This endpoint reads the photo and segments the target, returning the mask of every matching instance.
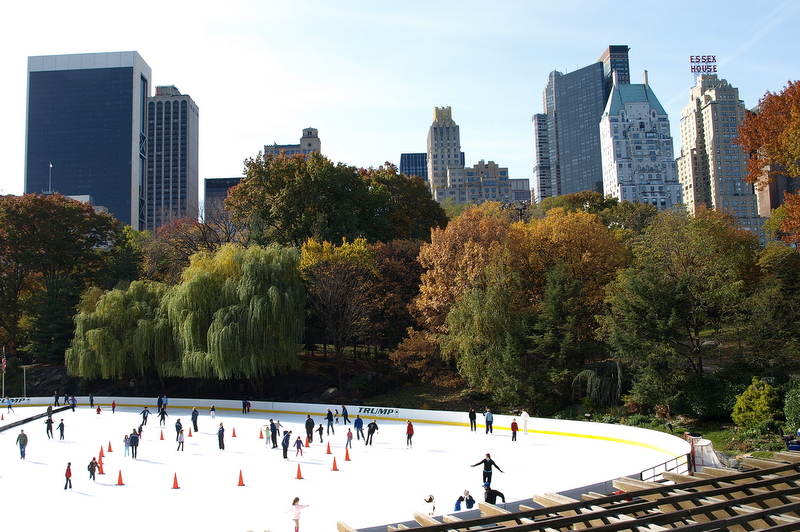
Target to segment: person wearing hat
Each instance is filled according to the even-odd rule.
[[[490,484],[486,481],[483,485],[485,491],[484,494],[484,499],[487,503],[495,505],[499,496],[505,504],[505,498],[503,494],[497,490],[490,488]]]

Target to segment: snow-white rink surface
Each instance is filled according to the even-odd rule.
[[[543,434],[521,434],[512,442],[509,428],[496,425],[493,434],[486,434],[481,424],[476,433],[463,426],[416,422],[412,449],[406,448],[406,420],[378,420],[379,430],[371,447],[354,438],[349,461],[345,461],[346,428],[340,420],[333,435],[316,440],[297,457],[292,446],[287,461],[259,435],[271,416],[305,441],[304,415],[294,415],[216,410],[216,419],[211,419],[207,407],[200,407],[199,431],[185,438],[185,452],[177,451],[175,420],[181,419],[186,437],[191,426],[190,409],[169,407],[165,427],[154,414],[144,427],[137,460],[124,456],[123,436],[139,426],[141,408],[117,408],[114,415],[106,405],[99,416],[84,403],[75,410],[54,413],[54,439],[47,439],[44,418],[0,432],[0,517],[4,530],[24,529],[28,532],[57,530],[90,532],[161,531],[275,532],[295,530],[289,509],[294,496],[309,507],[303,509],[299,529],[308,532],[335,531],[338,520],[358,529],[413,520],[414,511],[425,511],[424,497],[431,493],[436,499],[436,515],[453,513],[454,501],[467,488],[477,501],[483,501],[482,466],[470,467],[489,453],[503,471],[494,473],[492,487],[504,493],[507,501],[527,499],[538,493],[562,491],[637,473],[673,458],[660,449],[599,439]],[[0,426],[46,411],[43,406],[17,406],[12,414],[2,405]],[[86,466],[103,448],[103,473],[91,482]],[[15,440],[22,429],[29,437],[25,461],[21,459]],[[226,427],[225,450],[218,449],[217,432],[220,421]],[[72,462],[72,489],[64,491],[66,463]],[[64,419],[65,439],[60,442],[57,424]],[[537,419],[531,418],[528,429],[536,429]],[[316,423],[323,421],[319,415],[312,416]]]

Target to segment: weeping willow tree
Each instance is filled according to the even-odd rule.
[[[182,282],[171,290],[166,303],[169,317],[181,356],[182,374],[187,377],[247,378],[256,391],[262,389],[264,377],[299,367],[298,348],[302,341],[305,296],[299,269],[300,254],[295,250],[276,246],[245,248],[229,243],[213,254],[201,253],[193,256],[189,267],[184,271]]]
[[[148,281],[134,281],[125,289],[115,289],[105,293],[93,304],[84,304],[85,308],[75,318],[75,333],[70,347],[66,352],[66,365],[69,373],[86,378],[98,378],[113,379],[117,378],[157,376],[163,385],[163,377],[179,374],[178,358],[173,339],[172,329],[161,303],[169,287],[160,283]]]

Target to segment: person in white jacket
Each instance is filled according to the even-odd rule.
[[[530,417],[526,410],[523,409],[522,413],[521,414],[522,430],[526,436],[528,433],[528,422]]]

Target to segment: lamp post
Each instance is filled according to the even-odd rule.
[[[524,201],[520,201],[513,203],[505,203],[500,207],[503,209],[512,209],[516,211],[518,216],[518,221],[525,221],[525,213],[529,210],[530,206],[530,201],[526,200]]]

